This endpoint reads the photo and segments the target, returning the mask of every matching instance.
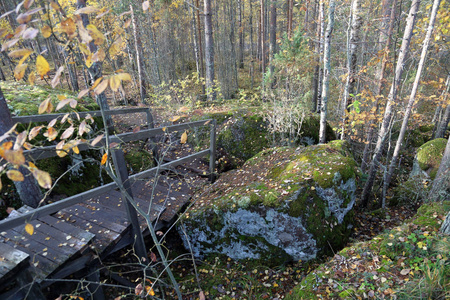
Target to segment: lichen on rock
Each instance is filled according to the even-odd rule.
[[[266,149],[248,161],[241,169],[228,172],[221,176],[214,191],[210,192],[208,196],[198,201],[182,220],[185,226],[179,228],[180,232],[185,229],[186,235],[182,234],[186,246],[190,244],[196,256],[212,253],[222,253],[234,259],[262,259],[267,264],[283,262],[289,260],[310,260],[321,254],[337,250],[344,246],[351,232],[353,208],[355,202],[356,180],[357,168],[346,143],[341,141],[333,141],[328,144],[296,148],[282,148]]]

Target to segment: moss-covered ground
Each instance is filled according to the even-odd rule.
[[[450,238],[439,233],[440,226],[446,214],[450,209],[450,202],[424,204],[418,211],[416,216],[400,226],[390,229],[368,241],[355,243],[343,249],[332,258],[309,274],[306,278],[287,295],[285,299],[394,299],[447,299],[450,295]]]

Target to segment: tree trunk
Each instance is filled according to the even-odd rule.
[[[450,138],[449,138],[437,173],[433,183],[432,187],[429,194],[429,201],[444,201],[450,199]]]
[[[251,85],[251,89],[253,89],[254,83],[254,58],[255,58],[254,54],[253,35],[253,10],[252,1],[249,1],[250,11],[249,17],[250,37],[250,49],[251,63],[250,67]]]
[[[344,93],[343,106],[342,108],[343,122],[341,138],[343,140],[345,137],[345,131],[348,125],[348,118],[346,115],[346,109],[349,113],[351,111],[350,106],[353,102],[356,96],[356,92],[355,88],[356,84],[357,64],[358,47],[360,46],[360,31],[362,24],[362,18],[360,14],[361,6],[361,0],[353,0],[351,9],[352,13],[351,28],[350,33],[348,55],[348,61],[347,63],[348,71]]]
[[[24,176],[24,181],[20,182],[18,181],[14,181],[15,186],[20,198],[24,204],[30,206],[34,208],[38,207],[43,197],[40,189],[36,181],[30,172],[25,167],[21,167],[18,169]],[[6,100],[0,87],[0,136],[6,132],[14,125],[11,116],[9,109],[8,109]]]
[[[211,0],[204,0],[204,7],[205,39],[205,52],[206,60],[205,58],[206,64],[206,84],[207,94],[208,100],[215,100],[214,83],[214,48],[212,24]]]
[[[439,7],[441,0],[434,0],[427,30],[426,35],[423,42],[423,46],[419,63],[409,100],[403,119],[402,125],[400,131],[389,167],[385,180],[383,189],[384,189],[383,195],[385,195],[389,186],[400,151],[401,147],[406,131],[410,115],[412,110],[419,85],[420,79],[423,71],[431,36],[434,29],[434,25],[436,17]],[[384,196],[382,202],[382,207],[385,208],[385,201]]]
[[[335,0],[330,0],[329,6],[328,22],[325,36],[324,55],[324,75],[322,91],[322,97],[320,109],[320,120],[319,139],[319,143],[326,143],[326,134],[327,112],[327,105],[329,89],[329,83],[331,68],[330,54],[331,52],[331,39],[332,33],[334,26]]]
[[[270,33],[270,62],[271,60],[270,67],[270,73],[272,77],[273,75],[274,69],[273,58],[277,51],[276,35],[277,29],[277,13],[276,0],[272,0],[271,3],[271,12]],[[272,81],[272,87],[276,83]],[[272,79],[273,81],[273,76]]]
[[[375,176],[379,166],[379,162],[381,157],[383,148],[387,139],[393,113],[393,105],[396,100],[397,93],[404,67],[405,59],[408,53],[411,39],[415,23],[415,20],[420,3],[421,0],[413,0],[408,17],[403,38],[402,43],[398,57],[394,78],[387,100],[385,111],[382,123],[373,157],[373,158],[370,164],[370,168],[367,181],[361,196],[362,206],[366,207],[368,203],[375,178]]]
[[[136,63],[138,71],[138,78],[140,94],[141,103],[144,103],[146,96],[146,86],[145,77],[143,73],[142,48],[142,43],[138,34],[137,29],[135,16],[134,11],[132,4],[130,4],[131,17],[132,21],[134,40],[136,55]]]
[[[381,96],[384,84],[385,79],[384,79],[386,67],[388,63],[389,59],[389,50],[391,45],[392,39],[392,35],[395,23],[395,19],[397,0],[393,0],[390,16],[389,27],[386,37],[386,41],[381,64],[380,68],[378,71],[378,84],[375,93],[375,115],[378,111],[378,105],[379,97]],[[365,172],[369,164],[369,155],[370,149],[374,135],[375,131],[375,125],[373,120],[371,120],[368,125],[368,132],[366,140],[366,144],[363,153],[362,163],[361,166],[362,172]]]
[[[260,30],[261,42],[261,46],[260,44],[261,50],[261,73],[263,77],[263,81],[264,79],[264,75],[266,68],[266,54],[265,29],[266,25],[265,24],[265,1],[267,0],[260,0],[261,12],[261,17],[260,15],[261,23]]]
[[[242,69],[244,68],[244,37],[243,18],[243,5],[242,0],[238,0],[238,11],[239,9],[238,16],[239,38],[239,68]]]
[[[447,104],[446,108],[444,111],[443,116],[441,116],[438,120],[436,128],[436,131],[434,135],[434,138],[443,138],[448,127],[448,125],[450,121],[450,104]],[[450,87],[450,75],[448,75],[446,83],[446,87],[444,91],[444,99],[443,103],[447,102],[448,95]]]
[[[288,38],[290,38],[292,37],[293,25],[293,0],[287,0],[287,32]]]

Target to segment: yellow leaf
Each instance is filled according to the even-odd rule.
[[[130,81],[132,80],[130,74],[126,73],[120,73],[117,75],[120,80],[125,81]]]
[[[102,157],[101,161],[101,165],[105,165],[107,161],[108,156],[106,152]]]
[[[47,172],[40,170],[36,168],[31,171],[38,183],[41,187],[46,189],[50,189],[52,185],[52,181],[50,176]]]
[[[60,22],[61,30],[69,36],[69,38],[73,37],[76,31],[76,25],[72,18],[68,18]]]
[[[95,7],[91,6],[87,6],[82,8],[81,8],[74,12],[74,14],[87,14],[94,13],[98,11],[99,11],[99,9]]]
[[[0,178],[0,192],[2,188],[2,183]]]
[[[29,136],[28,134],[28,139],[31,140],[35,138],[39,133],[40,131],[43,127],[44,126],[36,126],[38,127],[33,127],[30,131]]]
[[[57,138],[58,133],[53,127],[49,127],[51,128],[48,128],[47,132],[46,132],[43,134],[46,138],[47,136],[48,141],[52,141]]]
[[[29,23],[27,22],[31,21],[32,15],[30,14],[25,13],[21,13],[21,15],[20,13],[16,19],[19,24]]]
[[[178,121],[180,118],[180,116],[175,116],[171,119],[169,119],[169,121],[174,122]]]
[[[80,51],[84,54],[88,56],[89,54],[90,56],[91,52],[86,44],[87,44],[93,39],[91,38],[88,40],[90,41],[86,41],[82,40],[86,43],[81,43],[79,46]],[[89,34],[86,30],[87,33],[86,33],[90,38]]]
[[[98,46],[102,44],[103,44],[106,39],[105,37],[94,25],[90,24],[86,26],[86,28],[93,39],[94,40],[94,44]]]
[[[121,81],[118,75],[114,75],[110,77],[110,85],[111,89],[115,92],[117,92],[120,86],[121,82]]]
[[[124,23],[124,27],[125,29],[129,27],[131,23],[131,19],[129,19]]]
[[[41,33],[44,38],[49,38],[51,36],[52,32],[51,28],[49,27],[51,26],[46,25],[41,28]]]
[[[25,230],[29,235],[33,235],[34,232],[34,228],[32,224],[27,223],[25,226]]]
[[[46,59],[41,55],[39,55],[36,60],[36,69],[41,78],[42,79],[50,70],[50,66]]]
[[[8,56],[12,58],[21,58],[25,56],[28,57],[33,51],[29,49],[17,49],[19,50],[15,50],[9,53]]]
[[[182,106],[181,109],[180,107],[178,111],[181,112],[185,112],[189,111],[189,108],[185,106]]]
[[[99,142],[100,142],[104,135],[105,134],[102,134],[98,136],[91,142],[91,144],[89,145],[94,146]]]
[[[95,62],[101,62],[105,59],[106,55],[103,49],[101,47],[98,51],[93,54],[92,59]]]
[[[10,163],[14,165],[21,165],[25,163],[25,157],[23,156],[23,152],[20,148],[19,150],[7,150],[2,153],[0,153],[3,158]]]
[[[103,78],[104,77],[99,77],[101,78],[96,79],[91,88],[91,89],[95,89],[99,84]]]
[[[34,39],[37,35],[39,32],[39,30],[38,29],[32,28],[30,27],[24,31],[22,35],[23,39]]]
[[[19,40],[19,38],[14,38],[16,39],[13,39],[3,43],[2,45],[1,52],[2,52],[14,46]]]
[[[61,109],[71,101],[73,99],[65,99],[61,101],[60,101],[56,107],[55,111],[57,111]]]
[[[50,101],[50,98],[48,98],[45,100],[39,105],[38,114],[42,114],[46,112],[49,113],[51,113],[53,106]]]
[[[73,125],[71,126],[65,130],[61,136],[61,140],[62,138],[63,140],[68,138],[73,135],[74,129]]]
[[[102,81],[94,90],[94,92],[98,95],[102,93],[108,86],[109,81],[106,79]]]
[[[80,152],[79,148],[76,146],[75,145],[72,149],[75,154],[79,154]]]
[[[17,81],[19,81],[24,77],[25,73],[26,70],[28,65],[26,64],[20,64],[16,66],[14,71],[14,75]]]
[[[51,82],[52,88],[55,88],[60,82],[60,78],[62,73],[64,69],[64,67],[62,66],[60,66],[57,71],[54,77]]]
[[[35,72],[31,72],[28,78],[28,79],[30,85],[34,85],[36,77]]]
[[[16,170],[8,170],[6,173],[7,176],[10,180],[19,182],[24,181],[24,177],[22,173],[20,171]]]
[[[181,138],[180,143],[183,144],[187,142],[187,135],[186,131],[182,134]]]
[[[81,91],[80,91],[77,97],[79,99],[80,99],[85,96],[89,93],[90,89],[85,89]]]

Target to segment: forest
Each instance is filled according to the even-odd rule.
[[[0,0],[0,299],[447,299],[450,295],[450,6],[446,0],[285,0],[94,0]]]

